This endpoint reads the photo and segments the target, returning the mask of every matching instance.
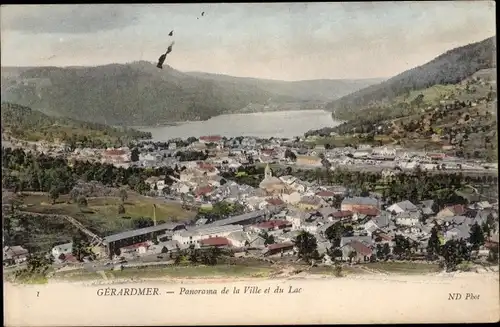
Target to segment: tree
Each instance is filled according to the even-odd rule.
[[[270,244],[274,244],[275,243],[275,239],[273,235],[270,235],[266,232],[264,232],[259,235],[260,236],[265,240],[265,243],[264,243],[266,246]]]
[[[139,161],[139,152],[138,148],[134,148],[131,152],[131,159],[129,159],[133,162],[135,162]]]
[[[457,265],[461,263],[462,261],[459,251],[458,242],[455,240],[450,240],[446,242],[446,243],[443,247],[442,253],[445,261],[445,266],[447,270],[448,271],[452,271],[456,270]]]
[[[85,236],[80,234],[81,235],[73,237],[72,242],[73,243],[72,248],[72,253],[75,258],[79,261],[82,261],[84,257],[89,256],[93,254],[92,250],[90,249],[90,245],[88,241],[85,238]]]
[[[391,252],[390,247],[388,243],[385,243],[383,246],[382,253],[384,256],[384,258],[387,258],[390,254]]]
[[[430,237],[428,241],[427,249],[427,253],[429,257],[431,260],[433,259],[439,254],[440,250],[440,244],[437,227],[433,227],[431,231],[431,233]]]
[[[284,155],[285,159],[290,159],[292,161],[296,161],[297,158],[296,157],[295,153],[290,150],[291,149],[286,149]]]
[[[489,250],[488,259],[487,257],[488,262],[496,264],[499,262],[499,248],[497,247],[493,247]]]
[[[298,254],[299,258],[309,263],[312,259],[316,259],[318,256],[317,247],[317,243],[316,239],[313,235],[306,231],[301,231],[299,235],[295,238],[295,244],[298,249]]]
[[[343,234],[344,228],[340,222],[336,222],[331,226],[326,229],[325,233],[326,238],[331,242],[332,246],[332,247],[337,248],[340,246],[341,239]]]
[[[395,245],[393,251],[394,254],[400,257],[407,257],[409,254],[411,249],[411,245],[408,239],[400,235],[396,235],[394,241],[395,239]]]
[[[122,187],[119,191],[119,196],[121,200],[122,204],[123,203],[127,200],[128,196],[127,191],[123,188]]]
[[[60,191],[58,187],[52,187],[49,192],[49,197],[51,200],[53,205],[54,204],[55,204],[60,195]]]
[[[477,222],[475,224],[471,226],[470,230],[470,234],[469,241],[472,245],[472,249],[478,251],[480,247],[480,246],[484,245],[485,241],[485,239],[482,228],[479,226]]]

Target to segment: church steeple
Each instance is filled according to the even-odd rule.
[[[265,169],[265,179],[272,177],[272,173],[270,167],[269,168],[269,163],[267,163]]]

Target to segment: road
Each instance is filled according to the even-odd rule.
[[[128,259],[121,264],[124,268],[128,268],[145,266],[164,265],[173,264],[174,260],[169,260],[168,256],[160,254],[156,254],[154,255],[150,255],[137,257],[132,259]],[[111,270],[120,263],[109,260],[105,260],[103,261],[97,261],[85,263],[83,264],[82,268],[90,272],[95,272],[102,271]]]

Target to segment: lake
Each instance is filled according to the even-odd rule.
[[[151,132],[154,141],[165,141],[175,138],[187,138],[191,136],[198,137],[206,135],[217,135],[229,137],[244,136],[249,136],[265,138],[275,137],[286,138],[291,138],[297,136],[303,136],[307,131],[327,127],[335,127],[341,123],[333,120],[330,112],[319,110],[298,110],[296,111],[278,111],[274,112],[222,115],[214,117],[206,121],[202,121],[179,123],[175,126],[149,127],[142,127],[136,128],[143,131]]]

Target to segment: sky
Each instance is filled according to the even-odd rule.
[[[111,4],[59,5],[10,5],[1,7],[1,66],[95,66],[113,63],[124,63],[142,60],[155,62],[171,42],[175,41],[172,52],[168,55],[166,63],[179,71],[198,71],[237,76],[287,80],[376,78],[389,77],[425,63],[453,48],[482,40],[495,35],[495,3],[491,1],[430,1],[418,2],[280,3],[196,4]],[[167,35],[174,29],[173,38]]]

